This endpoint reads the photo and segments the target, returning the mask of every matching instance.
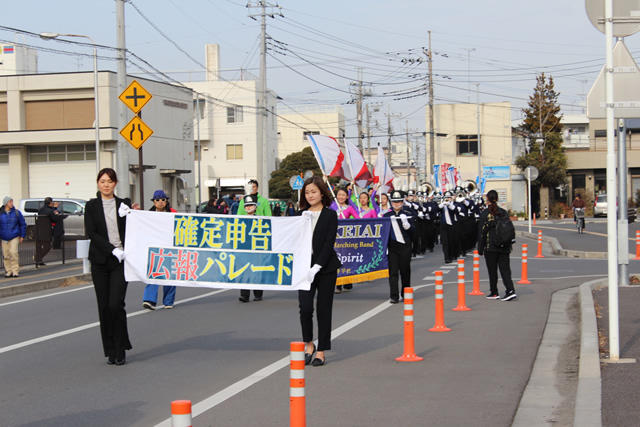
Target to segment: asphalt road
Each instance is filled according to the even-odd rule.
[[[296,293],[266,291],[264,301],[240,304],[237,291],[206,289],[178,288],[176,309],[151,312],[141,310],[142,284],[130,283],[127,298],[129,330],[133,346],[124,367],[108,366],[101,352],[95,298],[91,286],[81,286],[0,300],[0,376],[0,424],[4,426],[148,426],[163,422],[170,416],[170,400],[191,399],[196,407],[194,425],[237,426],[280,426],[288,424],[288,343],[300,340]],[[389,305],[387,279],[356,285],[354,291],[335,296],[333,350],[327,353],[327,366],[306,369],[307,423],[316,426],[390,426],[438,425],[510,426],[531,369],[545,325],[552,293],[606,275],[606,261],[550,257],[529,260],[529,275],[533,285],[515,285],[520,299],[511,303],[466,296],[471,312],[453,313],[457,292],[455,268],[445,273],[445,323],[454,331],[439,334],[426,331],[433,325],[433,271],[442,267],[442,254],[436,253],[411,263],[415,292],[416,352],[425,358],[424,362],[404,365],[393,360],[402,353],[402,304]],[[516,253],[511,264],[516,282],[521,274]],[[471,258],[467,258],[467,291],[471,291]],[[482,290],[487,291],[486,271],[481,261]],[[631,264],[630,272],[640,272],[640,265]]]

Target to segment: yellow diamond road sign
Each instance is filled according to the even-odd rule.
[[[135,116],[120,132],[120,133],[134,148],[139,149],[146,140],[153,134],[153,130],[150,129],[139,117]]]
[[[129,86],[120,94],[119,99],[131,110],[135,113],[138,113],[149,100],[151,99],[152,95],[141,85],[134,79]]]

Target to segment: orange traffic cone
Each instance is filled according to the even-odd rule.
[[[531,283],[528,279],[528,245],[523,243],[522,248],[522,267],[521,280],[516,283],[520,284],[531,284]]]
[[[436,271],[435,274],[436,278],[435,285],[435,323],[433,327],[428,331],[435,332],[447,332],[452,330],[447,327],[444,322],[443,279],[443,275],[442,271]]]
[[[305,380],[304,376],[305,358],[304,354],[305,346],[305,342],[290,342],[290,427],[306,427],[305,390]]]
[[[413,288],[407,286],[404,290],[404,346],[403,355],[395,359],[396,361],[405,362],[412,362],[423,361],[422,357],[416,355],[414,347],[414,305]]]
[[[474,250],[473,255],[473,290],[468,295],[480,296],[485,294],[480,290],[480,271],[479,273],[480,267],[479,268],[480,260],[478,250]]]
[[[466,306],[465,292],[464,271],[464,259],[460,258],[458,261],[458,268],[457,266],[458,274],[458,305],[451,310],[455,311],[471,311],[471,309]]]
[[[191,401],[187,400],[177,400],[171,402],[171,418],[173,427],[192,427],[192,405]]]

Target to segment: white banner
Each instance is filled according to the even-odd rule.
[[[307,278],[311,261],[312,224],[310,216],[275,217],[164,213],[134,210],[127,217],[127,229],[125,241],[125,280],[164,285],[216,288],[278,290],[309,290],[310,284]]]

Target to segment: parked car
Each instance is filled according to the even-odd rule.
[[[594,201],[594,217],[605,216],[607,215],[607,194],[599,194]],[[630,207],[627,212],[628,216],[628,222],[634,222],[637,216],[637,212],[635,208]]]
[[[60,202],[58,209],[66,216],[64,223],[65,236],[71,236],[80,238],[85,237],[84,220],[84,212],[86,201],[81,199],[57,198],[53,198],[53,202]],[[33,239],[35,222],[39,210],[44,204],[44,198],[31,198],[21,200],[18,209],[22,212],[27,224],[27,239]]]

